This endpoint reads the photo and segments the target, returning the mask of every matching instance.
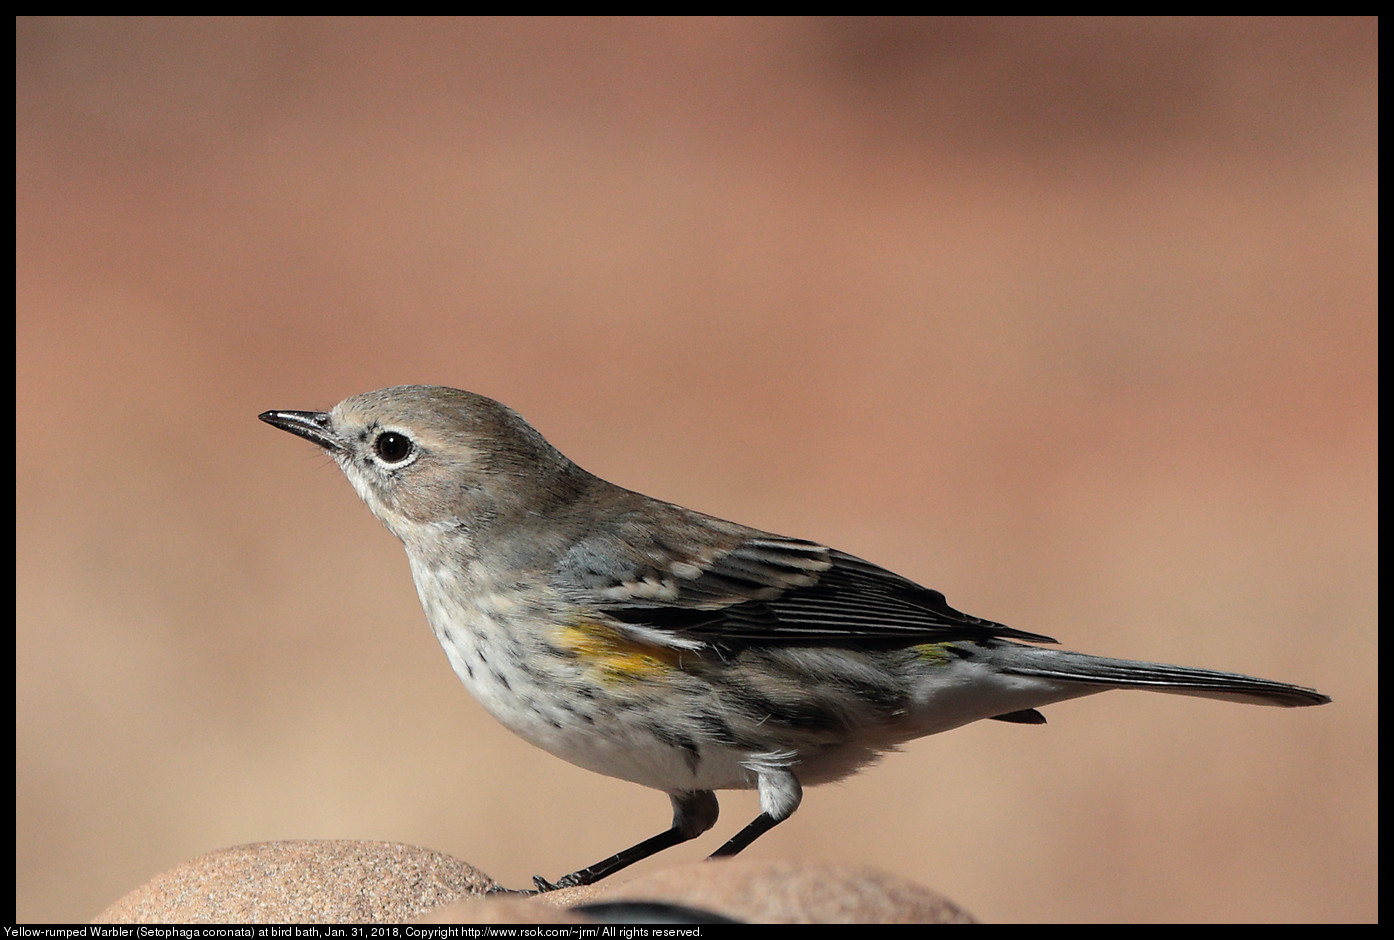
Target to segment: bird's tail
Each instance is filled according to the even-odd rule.
[[[1094,656],[1056,649],[1049,649],[999,641],[993,659],[1002,672],[1045,679],[1093,684],[1107,688],[1135,688],[1255,704],[1290,707],[1319,705],[1330,701],[1329,697],[1312,689],[1275,681],[1227,672]]]

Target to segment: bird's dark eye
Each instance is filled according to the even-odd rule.
[[[384,431],[374,440],[373,447],[377,456],[386,463],[395,464],[403,461],[413,453],[414,446],[411,440],[401,433],[390,431]]]

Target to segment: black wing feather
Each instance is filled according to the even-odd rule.
[[[679,599],[662,601],[619,599],[600,607],[620,621],[655,628],[718,646],[769,645],[897,645],[999,637],[1051,643],[1055,640],[966,614],[950,607],[942,593],[924,587],[862,559],[813,543],[790,539],[752,539],[713,560],[697,578],[682,581]]]

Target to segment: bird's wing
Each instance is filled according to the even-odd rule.
[[[663,525],[621,521],[590,533],[574,544],[557,568],[558,579],[571,599],[631,626],[643,639],[675,646],[914,644],[1000,637],[1039,642],[1056,641],[965,614],[948,605],[943,595],[869,562],[817,543],[762,532],[682,510],[682,516],[665,512]]]

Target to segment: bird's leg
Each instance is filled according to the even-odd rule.
[[[534,875],[535,891],[522,893],[543,893],[561,888],[592,884],[626,867],[668,848],[690,840],[711,828],[718,818],[718,805],[714,792],[707,790],[670,794],[674,812],[672,827],[668,830],[632,846],[581,870],[565,875],[551,883]]]
[[[708,857],[711,859],[734,856],[781,821],[763,812]]]
[[[762,813],[714,852],[709,859],[734,856],[776,825],[790,817],[800,804],[802,797],[802,789],[798,780],[787,766],[771,764],[760,768],[758,783]]]

